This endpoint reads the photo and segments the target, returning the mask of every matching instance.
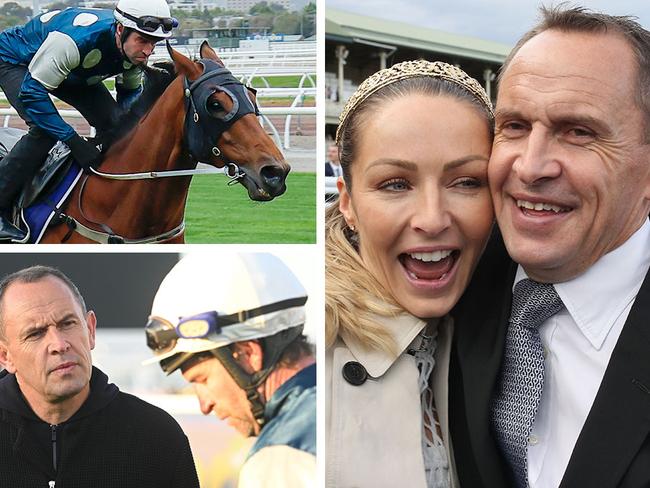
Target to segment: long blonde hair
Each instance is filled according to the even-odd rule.
[[[326,331],[326,346],[331,346],[339,335],[347,336],[370,348],[393,351],[395,346],[392,336],[380,324],[373,320],[373,314],[381,316],[395,316],[404,311],[397,304],[394,299],[368,270],[357,250],[351,242],[354,238],[336,202],[326,211],[325,248],[326,282],[325,291]]]

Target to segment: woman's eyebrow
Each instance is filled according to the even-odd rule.
[[[380,158],[369,163],[366,169],[370,169],[377,166],[386,165],[395,166],[411,171],[415,171],[418,169],[418,165],[412,161],[390,158]]]
[[[443,167],[445,171],[457,168],[469,163],[476,161],[483,161],[488,162],[489,158],[483,155],[470,155],[445,163]]]

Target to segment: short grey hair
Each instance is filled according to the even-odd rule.
[[[537,35],[547,30],[553,30],[564,32],[600,33],[605,34],[609,32],[620,34],[630,46],[634,54],[638,70],[637,78],[636,103],[644,114],[646,139],[650,139],[650,32],[640,25],[635,17],[629,16],[615,16],[592,11],[582,7],[568,7],[565,3],[554,7],[540,7],[540,21],[530,30],[521,37],[502,65],[499,75],[499,84],[512,60],[523,45]]]
[[[8,289],[12,284],[19,283],[33,283],[38,282],[48,277],[53,277],[57,278],[67,286],[80,306],[84,315],[87,313],[87,308],[83,297],[76,286],[68,276],[58,269],[53,267],[47,266],[38,265],[25,268],[5,276],[0,282],[0,339],[4,339],[3,300]]]

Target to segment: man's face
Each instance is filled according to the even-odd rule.
[[[338,147],[335,145],[331,145],[328,147],[327,154],[327,159],[331,162],[336,163],[334,164],[339,164],[339,160]]]
[[[250,404],[247,399],[245,391],[240,388],[218,359],[214,358],[209,358],[182,370],[184,378],[193,385],[200,404],[200,408],[203,414],[207,415],[213,412],[219,419],[224,420],[243,435],[247,437],[258,435],[261,430],[252,413]]]
[[[89,312],[84,316],[81,307],[68,287],[56,277],[48,276],[34,283],[14,283],[6,290],[2,303],[2,316],[5,338],[0,341],[0,361],[9,372],[15,374],[23,394],[31,405],[56,404],[87,393],[92,370],[91,353],[95,343],[95,317],[93,312]]]
[[[134,30],[126,39],[122,46],[124,53],[131,63],[135,65],[145,65],[153,52],[156,44],[159,40],[157,38],[143,35]],[[119,34],[119,30],[121,24],[118,28],[118,36]]]
[[[650,207],[650,150],[644,139],[644,117],[637,103],[637,69],[633,52],[624,39],[616,34],[568,33],[551,30],[541,33],[523,45],[505,72],[499,90],[496,111],[496,134],[489,166],[489,178],[497,219],[510,255],[536,280],[551,282],[567,281],[581,274],[602,256],[621,245],[647,218]]]

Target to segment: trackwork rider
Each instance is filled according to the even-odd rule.
[[[258,436],[239,475],[239,488],[262,488],[266,487],[301,488],[316,485],[316,365],[312,349],[302,332],[305,319],[306,292],[290,270],[276,257],[263,253],[222,253],[208,258],[197,254],[185,258],[174,267],[162,282],[154,300],[151,316],[146,328],[147,342],[156,357],[146,362],[157,362],[167,374],[180,369],[186,380],[193,384],[203,413],[207,415],[212,412],[246,436]]]
[[[25,25],[11,28],[0,33],[0,86],[10,103],[30,128],[0,163],[0,240],[21,240],[25,234],[11,223],[9,214],[13,200],[21,189],[33,176],[57,140],[65,141],[78,163],[85,168],[99,164],[101,155],[95,145],[82,138],[61,117],[50,98],[51,94],[75,107],[99,133],[113,126],[122,109],[127,107],[141,91],[141,67],[145,65],[157,42],[171,36],[171,29],[179,24],[171,16],[166,0],[120,0],[114,10],[73,8],[52,11],[35,17]],[[117,104],[102,81],[107,77],[118,75],[116,80]]]

